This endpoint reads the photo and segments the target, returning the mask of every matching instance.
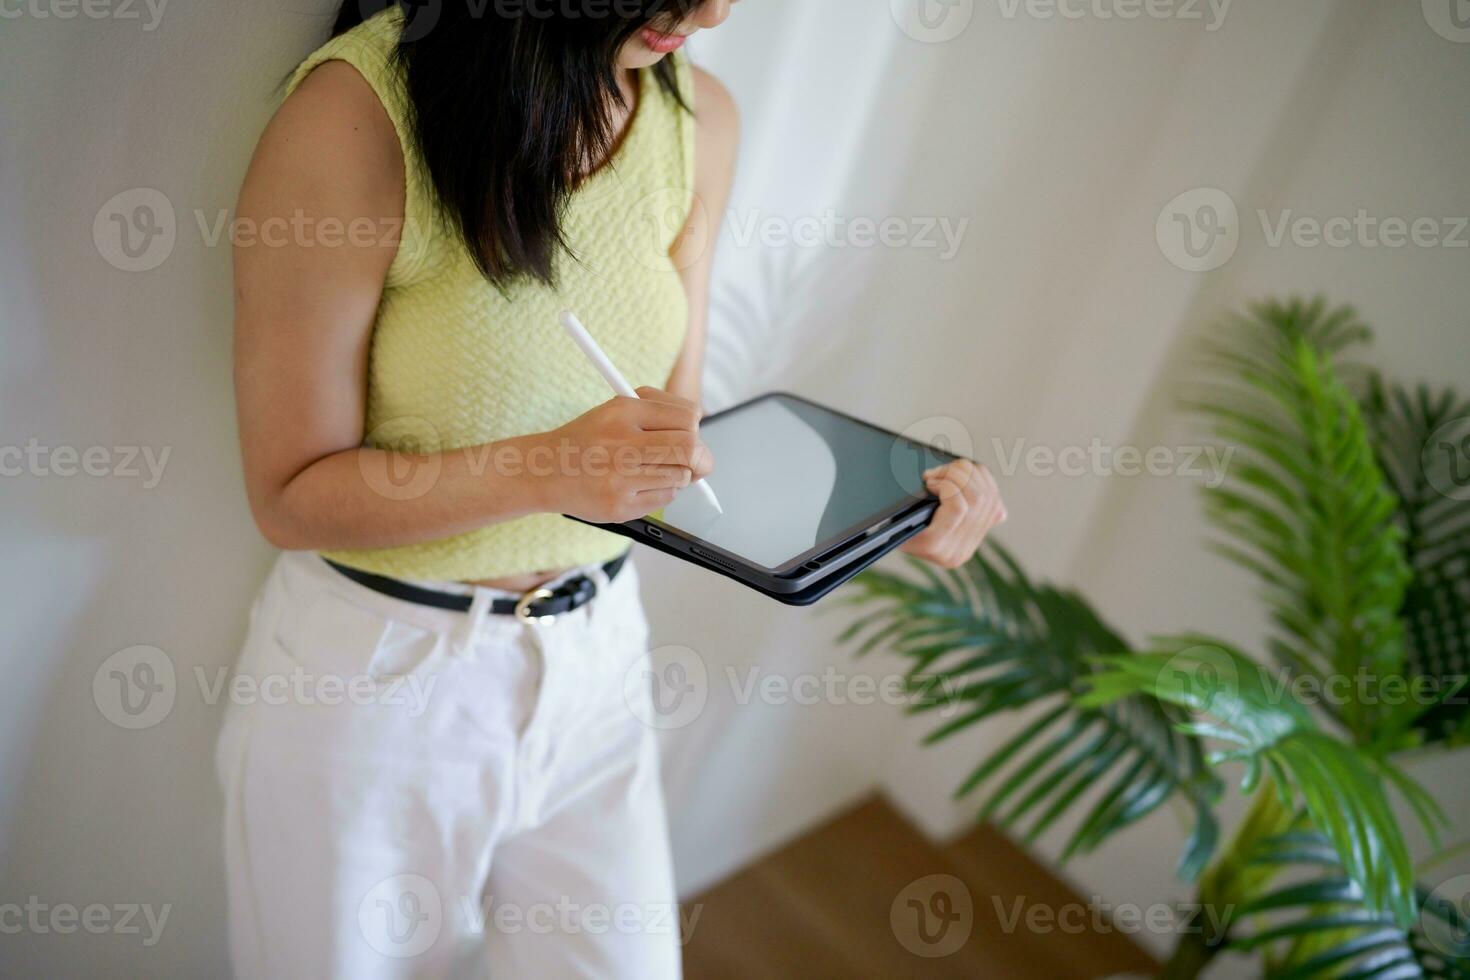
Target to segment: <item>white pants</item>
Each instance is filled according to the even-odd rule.
[[[470,976],[510,980],[560,980],[574,977],[661,980],[680,977],[678,923],[653,728],[648,727],[647,634],[632,563],[608,586],[600,569],[585,570],[604,585],[590,604],[549,624],[443,611],[382,596],[345,578],[312,553],[283,554],[255,603],[215,760],[225,799],[225,845],[233,967],[240,978],[376,978]],[[477,606],[502,594],[476,588]]]

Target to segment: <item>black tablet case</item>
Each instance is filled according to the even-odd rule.
[[[665,540],[656,539],[628,525],[620,524],[609,525],[597,524],[592,525],[622,536],[710,571],[717,573],[759,593],[787,605],[796,606],[808,606],[818,601],[868,568],[926,528],[938,504],[936,500],[931,507],[927,518],[900,532],[871,553],[837,569],[798,592],[779,592],[748,581],[716,563],[682,551]]]

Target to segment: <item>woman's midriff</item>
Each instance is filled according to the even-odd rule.
[[[466,584],[510,592],[524,593],[529,592],[561,576],[568,570],[564,569],[554,571],[530,573],[525,575],[505,578],[475,581]]]

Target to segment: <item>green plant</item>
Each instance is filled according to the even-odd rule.
[[[942,574],[914,562],[915,576],[873,571],[856,580],[847,599],[865,610],[844,635],[862,654],[883,646],[906,658],[915,713],[946,707],[953,713],[927,740],[948,739],[1001,712],[1027,712],[1020,731],[984,757],[960,784],[958,796],[988,789],[980,815],[1032,840],[1070,813],[1075,823],[1061,857],[1090,851],[1171,799],[1186,803],[1194,827],[1177,870],[1199,890],[1198,928],[1184,929],[1164,976],[1195,977],[1223,950],[1260,954],[1266,975],[1286,977],[1470,977],[1470,951],[1426,941],[1421,926],[1431,916],[1463,930],[1462,915],[1440,901],[1427,905],[1389,795],[1403,799],[1436,840],[1444,817],[1433,797],[1401,771],[1395,759],[1406,751],[1450,745],[1470,734],[1470,716],[1460,695],[1470,634],[1470,505],[1439,494],[1419,463],[1426,434],[1470,411],[1455,395],[1397,390],[1346,359],[1370,334],[1349,309],[1330,309],[1320,301],[1262,304],[1226,323],[1206,347],[1202,379],[1189,403],[1238,454],[1225,484],[1206,493],[1206,517],[1217,533],[1212,547],[1256,576],[1271,625],[1260,660],[1207,635],[1184,635],[1132,646],[1077,594],[1031,581],[1007,552],[992,543],[963,570]],[[1249,812],[1224,847],[1218,841],[1219,767],[1240,763]],[[1339,691],[1339,696],[1304,703],[1302,690]],[[1415,696],[1377,696],[1392,688]]]
[[[1400,502],[1399,519],[1404,536],[1406,558],[1413,571],[1400,614],[1407,631],[1407,653],[1411,674],[1427,677],[1462,676],[1470,672],[1470,550],[1470,499],[1443,494],[1434,484],[1447,485],[1449,463],[1443,455],[1425,452],[1435,434],[1455,422],[1470,419],[1470,402],[1449,391],[1432,391],[1427,385],[1411,389],[1391,386],[1378,374],[1369,375],[1363,403],[1366,418],[1375,435],[1375,448],[1387,481]],[[1457,703],[1441,703],[1417,718],[1416,725],[1429,739],[1455,743],[1470,741],[1470,698]]]

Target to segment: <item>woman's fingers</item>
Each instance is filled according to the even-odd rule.
[[[701,441],[697,443],[695,448],[688,462],[689,467],[692,471],[695,479],[702,479],[714,471],[715,467],[714,457],[708,446]]]
[[[949,466],[947,474],[950,479],[960,485],[967,499],[973,506],[977,506],[981,503],[983,491],[983,469],[973,462],[967,459],[962,459],[956,461]]]
[[[678,492],[676,488],[664,488],[640,491],[637,496],[640,507],[645,515],[668,505],[673,502]]]
[[[689,486],[693,478],[692,471],[688,467],[669,465],[646,465],[640,469],[640,475],[646,485],[643,490],[666,489],[681,489]]]
[[[904,546],[906,552],[946,568],[958,568],[968,561],[978,549],[989,531],[1005,520],[1006,514],[995,480],[988,470],[968,460],[959,460],[924,473],[926,487],[942,501],[930,526]]]
[[[954,484],[972,505],[980,504],[986,492],[988,482],[990,488],[994,488],[994,482],[985,468],[967,459],[960,459],[925,472],[926,483],[933,484],[942,480]]]
[[[981,487],[981,496],[987,505],[987,512],[993,515],[994,521],[992,527],[1004,522],[1008,517],[997,482],[986,467],[978,467]]]
[[[971,509],[960,485],[941,476],[930,482],[929,488],[941,501],[940,505],[927,528],[908,542],[904,550],[913,555],[948,568],[956,567],[952,561],[956,541],[961,535]]]
[[[635,442],[642,458],[643,465],[672,465],[686,467],[704,473],[712,469],[712,458],[707,447],[699,440],[697,433],[687,430],[644,432]]]
[[[997,515],[1000,520],[1004,520],[1004,510],[997,483],[988,469],[967,459],[962,459],[928,472],[924,475],[932,492],[938,484],[945,482],[958,486],[975,513],[977,521]]]

